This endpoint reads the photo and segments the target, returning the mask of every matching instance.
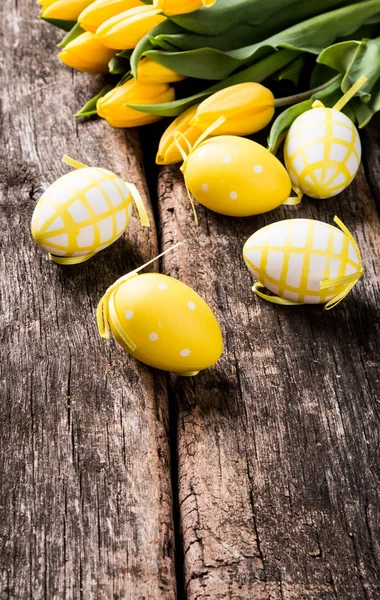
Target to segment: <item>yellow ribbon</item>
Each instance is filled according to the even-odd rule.
[[[110,339],[110,323],[124,344],[133,352],[137,347],[131,338],[125,331],[118,318],[115,306],[115,294],[122,284],[134,277],[138,276],[139,272],[146,267],[184,243],[185,242],[179,242],[136,269],[118,279],[115,283],[108,288],[98,304],[96,314],[98,330],[101,337],[106,339]]]
[[[363,266],[356,272],[349,275],[326,280],[320,282],[320,289],[323,290],[344,285],[347,286],[324,305],[324,310],[330,310],[339,304],[349,293],[362,276],[364,272]],[[274,304],[287,305],[297,305],[306,304],[302,302],[297,303],[275,295],[264,294],[261,290],[266,288],[261,282],[257,282],[253,287],[252,290],[256,295]],[[343,232],[349,239],[353,245],[358,255],[361,266],[361,255],[357,244],[351,233],[338,217],[334,216],[334,221]]]
[[[67,165],[75,169],[79,169],[88,168],[88,166],[78,161],[67,155],[62,156],[62,162]]]
[[[340,99],[333,107],[335,109],[341,111],[342,109],[360,89],[368,81],[368,77],[364,75],[358,79]]]
[[[266,289],[265,287],[261,282],[258,282],[252,287],[252,291],[258,296],[274,304],[285,305],[300,305],[303,303],[297,303],[278,296],[273,295],[269,295],[262,292],[259,290]]]
[[[296,196],[289,196],[283,203],[283,205],[287,205],[292,206],[300,204],[302,200],[304,194],[301,189],[294,185],[293,184],[292,189],[295,192]]]
[[[362,265],[361,253],[357,244],[351,233],[339,218],[335,215],[334,221],[343,232],[347,236],[354,247],[357,253],[361,267],[358,271],[349,275],[332,279],[322,281],[320,284],[320,289],[327,289],[343,285],[347,285],[341,292],[334,297],[325,305],[324,309],[329,310],[338,305],[349,293],[362,276],[364,273],[364,269]]]
[[[94,256],[97,253],[93,253],[85,255],[73,257],[62,257],[48,253],[49,259],[58,264],[65,265],[75,265],[80,264],[85,262]]]
[[[137,210],[139,219],[142,226],[149,227],[150,225],[150,221],[141,196],[136,186],[132,183],[124,181],[124,183],[130,192]]]
[[[185,173],[186,165],[188,160],[192,154],[200,145],[207,138],[219,127],[226,121],[226,117],[221,116],[203,132],[193,146],[191,146],[190,142],[182,132],[178,131],[174,132],[174,142],[183,159],[183,163],[180,169],[184,176],[185,183],[187,194],[191,204],[196,225],[199,223],[193,198],[187,185]],[[187,146],[187,152],[184,150],[179,141],[180,139],[184,140]]]
[[[344,107],[355,95],[363,86],[368,81],[368,77],[364,75],[357,80],[332,108],[336,110],[341,111]],[[320,100],[316,100],[312,105],[312,109],[319,108],[324,108],[325,106]]]

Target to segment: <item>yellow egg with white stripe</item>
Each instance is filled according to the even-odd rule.
[[[125,276],[116,282],[106,293],[99,304],[97,314],[99,331],[103,338],[109,338],[109,326],[118,343],[136,359],[152,367],[173,372],[185,376],[195,375],[200,371],[209,367],[219,360],[223,350],[223,342],[220,327],[212,311],[205,301],[190,287],[174,278],[156,273],[146,273],[139,275],[135,272]]]
[[[336,216],[335,221],[340,229],[322,222],[308,219],[296,219],[277,222],[260,229],[249,238],[243,249],[243,257],[248,268],[257,281],[253,290],[260,297],[279,304],[324,304],[330,309],[343,299],[363,274],[363,268],[359,249],[351,234]],[[265,294],[261,290],[265,288],[274,295]]]
[[[34,241],[46,251],[54,261],[63,264],[74,264],[85,261],[117,240],[128,227],[131,217],[134,199],[128,186],[121,178],[106,169],[91,167],[86,167],[71,172],[61,177],[50,186],[38,201],[33,214],[31,228]]]
[[[338,110],[317,105],[317,107],[307,111],[298,117],[293,123],[288,133],[285,144],[284,151],[285,164],[293,183],[303,192],[314,198],[330,198],[341,192],[352,182],[360,166],[361,154],[361,145],[358,131],[350,119],[344,114]]]

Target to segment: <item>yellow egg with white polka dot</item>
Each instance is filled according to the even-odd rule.
[[[135,358],[146,364],[159,369],[171,371],[184,376],[194,375],[218,362],[223,350],[223,342],[220,327],[212,311],[204,300],[193,290],[183,283],[171,277],[154,273],[147,273],[129,278],[118,287],[110,299],[114,310],[109,311],[109,320],[112,332],[116,340]],[[134,348],[122,341],[126,334],[133,344]]]
[[[36,243],[50,254],[51,259],[62,264],[73,264],[85,261],[117,240],[128,227],[132,212],[133,198],[126,184],[114,173],[102,168],[86,167],[66,174],[53,183],[42,196],[35,207],[31,223],[32,235]]]
[[[199,203],[216,212],[226,215],[239,217],[260,214],[274,209],[281,205],[289,197],[291,190],[291,181],[284,167],[277,158],[261,145],[248,139],[236,136],[218,136],[205,141],[192,151],[182,167],[188,189]]]
[[[361,154],[361,145],[358,131],[350,119],[343,113],[335,109],[320,106],[307,111],[298,117],[293,123],[287,135],[284,151],[285,163],[293,183],[305,193],[314,198],[330,198],[341,192],[352,182],[360,166]]]
[[[281,304],[327,304],[334,305],[344,297],[362,276],[363,268],[359,248],[351,234],[336,216],[335,221],[341,229],[319,221],[307,219],[294,219],[277,222],[260,229],[249,238],[243,249],[243,257],[248,268],[258,283],[254,286],[253,291],[264,299]],[[262,292],[264,287],[275,295],[270,296]]]

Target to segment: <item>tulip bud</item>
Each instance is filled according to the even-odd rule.
[[[161,116],[147,114],[130,108],[126,104],[158,104],[173,101],[175,97],[174,89],[167,84],[146,85],[136,82],[133,78],[123,85],[115,88],[98,100],[97,107],[98,115],[106,120],[111,126],[121,128],[134,127],[152,123],[161,119]]]
[[[171,16],[193,12],[203,7],[209,7],[215,4],[216,0],[154,0],[153,4],[156,9],[161,9],[164,14],[168,16]]]
[[[95,0],[79,15],[78,20],[81,27],[85,30],[95,33],[98,28],[107,20],[115,16],[132,8],[139,7],[145,5],[139,0]]]
[[[176,132],[180,132],[190,145],[193,146],[202,133],[202,130],[189,124],[197,112],[198,104],[189,108],[172,122],[163,134],[161,138],[156,159],[156,163],[161,165],[178,163],[183,160],[182,156],[175,142],[175,136]],[[187,151],[185,140],[179,136],[178,143]]]
[[[237,135],[242,136],[254,133],[264,128],[271,120],[274,114],[274,96],[270,90],[258,83],[247,82],[229,87],[217,92],[202,102],[191,124],[205,131],[211,125],[220,117],[225,117],[226,121],[214,131],[212,135]]]
[[[180,81],[186,78],[186,77],[158,63],[147,57],[146,57],[139,61],[137,71],[137,80],[141,83],[149,84],[164,83],[168,83]]]
[[[120,50],[129,49],[133,49],[142,38],[145,35],[153,28],[162,22],[167,18],[158,10],[153,9],[148,5],[144,5],[123,12],[105,21],[97,30],[97,35],[100,41],[108,47]]]
[[[41,6],[41,11],[43,11],[49,6],[55,2],[57,2],[57,0],[38,0],[37,3],[37,4]]]
[[[108,63],[114,55],[115,52],[103,46],[93,33],[87,32],[77,37],[66,46],[58,56],[64,64],[77,70],[92,73],[104,73],[108,72]]]
[[[89,5],[91,4],[92,0],[56,0],[52,2],[48,0],[45,2],[41,2],[41,17],[48,19],[53,19],[67,21],[76,21],[81,12]]]

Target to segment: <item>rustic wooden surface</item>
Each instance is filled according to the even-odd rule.
[[[379,334],[380,174],[379,118],[363,133],[364,165],[352,187],[333,201],[305,200],[301,206],[282,208],[261,217],[231,220],[199,207],[200,227],[194,225],[179,170],[168,166],[159,171],[157,198],[153,198],[157,230],[143,231],[136,223],[121,241],[84,265],[67,268],[55,265],[31,242],[29,224],[34,205],[45,187],[68,169],[59,162],[64,151],[85,162],[104,165],[135,182],[149,201],[137,133],[114,131],[99,121],[76,124],[70,116],[100,83],[60,66],[55,58],[56,31],[30,19],[36,8],[31,0],[5,0],[0,7],[3,31],[1,200],[2,254],[2,406],[0,428],[0,599],[137,600],[185,599],[190,600],[376,600],[380,598],[379,451]],[[178,240],[187,244],[164,258],[161,270],[189,284],[211,304],[223,328],[226,350],[217,366],[189,380],[167,375],[139,365],[114,344],[98,338],[94,316],[97,300],[114,279]],[[259,226],[296,215],[330,222],[337,213],[358,240],[367,273],[346,300],[330,313],[318,307],[277,307],[260,300],[250,292],[252,281],[240,255],[244,242]],[[146,160],[152,159],[150,133],[143,135]],[[150,173],[150,188],[155,197],[155,181]]]
[[[192,380],[173,380],[172,392],[177,398],[178,495],[187,599],[223,598],[268,600],[334,599],[371,600],[380,599],[379,454],[379,286],[378,281],[380,238],[379,219],[373,194],[379,193],[379,152],[375,144],[378,119],[364,139],[368,145],[365,153],[370,189],[362,168],[354,184],[334,201],[305,200],[300,208],[285,207],[259,217],[232,220],[199,207],[200,227],[193,224],[180,174],[172,168],[163,168],[159,182],[162,238],[188,241],[179,254],[165,256],[164,271],[195,287],[213,306],[225,332],[226,352],[216,367]],[[250,290],[252,282],[241,258],[242,245],[253,231],[271,222],[296,215],[332,223],[335,214],[341,217],[359,242],[367,274],[346,301],[328,313],[317,307],[278,307],[255,298]]]
[[[35,19],[36,5],[32,0],[7,0],[0,5],[3,37],[2,88],[1,229],[3,233],[1,260],[2,313],[1,344],[4,351],[2,365],[0,527],[0,599],[107,600],[149,598],[173,600],[176,596],[166,376],[127,358],[122,350],[98,337],[95,318],[96,305],[106,288],[125,272],[158,254],[155,227],[144,231],[135,220],[130,232],[114,245],[84,265],[67,268],[58,267],[34,245],[30,233],[30,221],[34,206],[44,188],[69,169],[60,161],[64,152],[90,164],[106,166],[137,184],[148,201],[137,133],[112,130],[98,120],[79,126],[71,116],[101,83],[60,66],[55,56],[59,32]]]

